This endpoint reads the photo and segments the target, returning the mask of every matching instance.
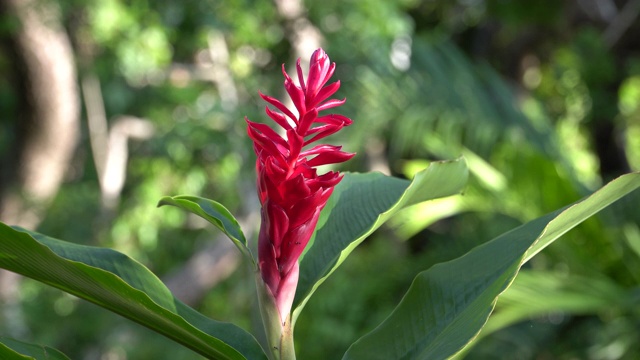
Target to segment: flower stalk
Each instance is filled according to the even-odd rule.
[[[339,114],[319,115],[324,111],[340,106],[346,101],[329,98],[340,88],[340,81],[327,84],[335,70],[335,63],[331,63],[325,51],[319,48],[312,54],[306,80],[299,59],[296,64],[298,84],[294,83],[283,67],[284,86],[296,109],[290,109],[277,99],[260,93],[261,98],[276,109],[266,107],[265,112],[282,130],[284,137],[267,125],[253,122],[246,118],[248,134],[253,141],[256,155],[257,188],[261,206],[261,224],[258,242],[258,255],[259,275],[257,279],[261,310],[269,343],[274,359],[295,359],[290,313],[297,286],[299,273],[299,259],[314,231],[320,214],[333,190],[344,176],[334,170],[318,176],[317,166],[343,162],[356,155],[342,151],[340,146],[322,144],[310,146],[314,143],[352,123],[351,119]]]
[[[256,277],[256,284],[259,297],[259,303],[261,315],[264,323],[265,330],[267,337],[268,354],[271,360],[296,360],[293,338],[293,329],[289,316],[284,320],[284,326],[281,320],[279,312],[271,292],[264,282],[259,272]]]

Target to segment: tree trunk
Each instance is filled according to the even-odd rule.
[[[17,97],[19,102],[11,145],[0,161],[0,221],[33,229],[39,224],[49,203],[57,192],[73,155],[78,137],[80,109],[73,53],[69,39],[60,23],[59,12],[55,3],[37,0],[0,0],[0,12],[4,18],[17,22],[16,30],[1,40],[14,70]],[[18,336],[24,331],[20,317],[20,309],[17,300],[18,279],[16,274],[1,271],[0,276],[0,301],[3,305],[2,326],[9,335]]]
[[[3,182],[0,195],[0,219],[5,222],[33,228],[40,222],[44,210],[59,188],[72,157],[78,138],[80,106],[73,55],[68,36],[60,24],[59,13],[54,3],[28,0],[0,0],[0,6],[20,24],[7,42],[15,66],[21,107],[18,114],[14,146],[10,155],[12,160],[3,165]]]

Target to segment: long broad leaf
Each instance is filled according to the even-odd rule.
[[[252,335],[232,324],[209,319],[174,298],[168,289],[154,274],[141,264],[123,254],[109,249],[83,246],[54,239],[36,233],[32,233],[0,223],[0,267],[37,280],[89,301],[141,324],[168,337],[209,358],[216,359],[266,359],[260,346]]]
[[[569,315],[588,315],[600,313],[614,309],[622,311],[637,307],[636,295],[633,290],[626,290],[605,276],[589,277],[574,275],[561,275],[548,271],[537,271],[521,270],[508,289],[499,296],[495,309],[477,337],[451,359],[463,359],[481,339],[497,331],[519,322],[542,317],[551,313],[559,313]]]
[[[55,349],[46,346],[31,344],[5,337],[0,337],[0,359],[6,359],[27,360],[31,359],[40,360],[70,360],[67,356]]]
[[[474,249],[460,258],[436,265],[418,275],[398,306],[382,324],[353,344],[345,354],[344,359],[446,359],[457,353],[476,336],[486,322],[495,305],[497,298],[512,282],[522,264],[534,254],[589,217],[640,186],[640,172],[625,175],[611,182],[595,193],[569,207],[544,216],[519,227]]]
[[[218,202],[208,199],[195,196],[180,195],[171,197],[169,196],[164,197],[159,201],[158,206],[169,205],[177,207],[190,212],[201,217],[217,227],[232,240],[236,247],[254,263],[256,263],[247,245],[246,239],[238,222],[228,209]]]
[[[300,263],[300,278],[294,303],[293,321],[294,325],[302,309],[310,297],[320,285],[347,257],[364,239],[402,208],[421,202],[460,193],[467,182],[468,173],[466,163],[462,158],[457,160],[431,163],[426,169],[416,174],[413,181],[409,181],[383,175],[379,173],[357,174],[348,173],[336,187],[320,217],[314,239]]]
[[[521,270],[507,291],[500,295],[495,311],[491,316],[479,335],[483,337],[491,333],[521,321],[542,316],[554,312],[561,312],[567,314],[592,314],[616,308],[635,307],[634,293],[623,288],[607,277],[589,278],[577,275],[561,275],[548,271],[529,271]]]

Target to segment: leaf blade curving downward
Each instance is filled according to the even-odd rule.
[[[446,359],[456,354],[474,339],[485,324],[494,307],[499,295],[509,287],[524,262],[572,228],[610,204],[640,187],[640,173],[631,173],[614,180],[590,196],[570,206],[538,218],[475,248],[461,257],[448,262],[438,264],[418,275],[400,303],[387,319],[375,329],[355,342],[347,351],[343,359]]]
[[[336,187],[320,217],[315,235],[300,262],[300,278],[294,302],[294,310],[292,320],[294,324],[307,301],[315,291],[362,241],[402,208],[421,202],[460,193],[466,184],[468,173],[466,163],[463,158],[451,161],[433,162],[425,169],[417,174],[412,181],[386,176],[379,173],[358,174],[348,173]]]
[[[221,230],[224,234],[228,236],[240,251],[245,255],[255,264],[255,260],[250,250],[247,245],[247,241],[238,222],[228,209],[221,204],[213,200],[208,199],[195,196],[180,195],[178,196],[167,196],[162,198],[158,203],[158,207],[169,205],[177,207],[192,213],[203,218]]]
[[[110,249],[78,245],[58,240],[0,223],[0,267],[21,274],[57,288],[91,302],[143,325],[209,358],[222,359],[266,359],[260,346],[252,335],[232,324],[209,319],[176,299],[159,279],[149,270],[141,264],[121,253]]]

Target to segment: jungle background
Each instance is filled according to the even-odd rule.
[[[417,272],[456,257],[511,228],[582,198],[616,176],[640,168],[640,0],[507,1],[503,0],[323,0],[226,1],[204,0],[0,0],[0,220],[73,242],[117,248],[151,268],[183,300],[211,317],[254,329],[259,326],[251,270],[241,262],[234,246],[216,230],[175,208],[155,208],[160,196],[183,194],[205,196],[225,204],[239,219],[245,231],[254,241],[259,222],[259,206],[255,192],[254,155],[243,118],[268,123],[258,91],[283,99],[281,63],[291,72],[297,58],[307,61],[312,51],[322,46],[337,65],[335,78],[343,82],[337,97],[348,99],[340,111],[355,123],[327,141],[359,154],[339,169],[347,171],[380,171],[405,178],[431,161],[466,156],[472,175],[464,196],[406,210],[356,250],[350,259],[315,294],[298,322],[295,336],[299,359],[339,359],[350,344],[382,321],[399,301]],[[565,236],[526,265],[512,287],[499,300],[494,314],[465,358],[472,359],[640,359],[640,196],[637,192]],[[56,347],[74,359],[193,359],[197,355],[136,324],[47,286],[4,272],[0,274],[0,335]]]

